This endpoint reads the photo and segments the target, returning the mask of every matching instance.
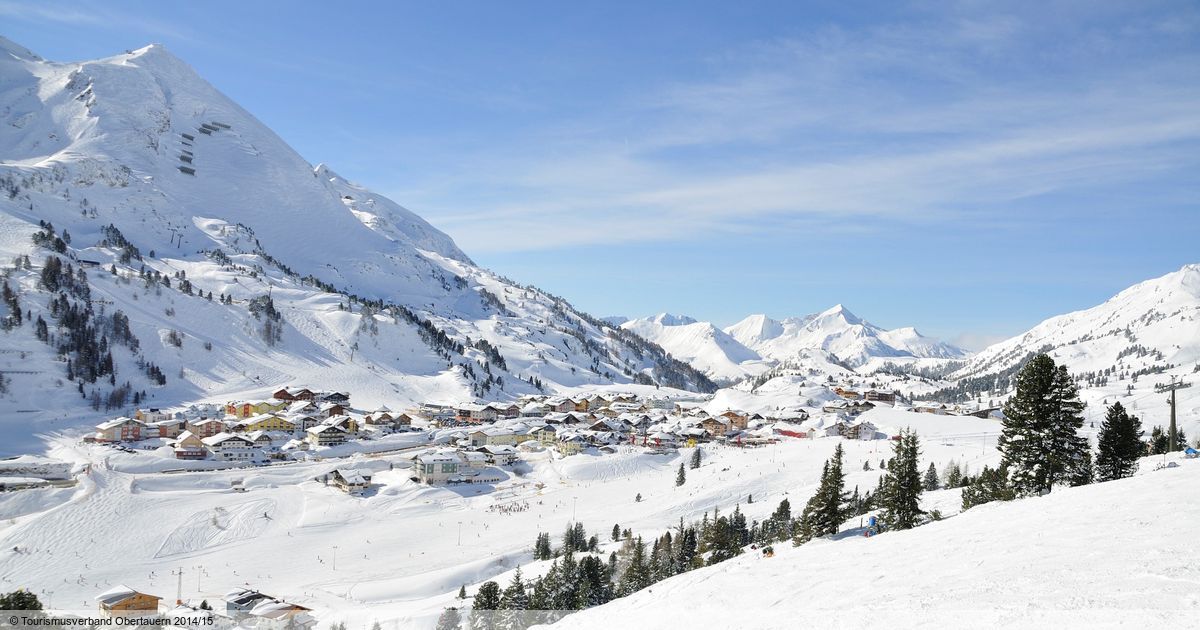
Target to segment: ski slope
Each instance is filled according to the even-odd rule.
[[[1147,460],[1140,475],[1124,480],[1056,491],[1044,497],[979,506],[961,515],[914,529],[867,538],[852,536],[832,541],[819,539],[800,548],[779,544],[772,559],[751,552],[718,565],[672,577],[633,595],[570,616],[552,627],[567,630],[599,630],[626,625],[643,629],[704,628],[710,630],[873,627],[890,628],[1192,628],[1200,613],[1200,504],[1194,498],[1200,478],[1200,461],[1182,461],[1180,468],[1152,471]]]

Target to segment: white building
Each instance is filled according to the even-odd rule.
[[[260,459],[258,450],[252,441],[241,436],[223,432],[202,440],[214,459],[226,461],[241,461],[248,462]]]

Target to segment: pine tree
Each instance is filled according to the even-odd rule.
[[[686,476],[685,467],[683,462],[681,462],[678,469],[675,482],[676,487],[681,486],[686,482]]]
[[[611,541],[615,542],[619,541],[620,537],[621,530],[620,529],[619,524],[614,524],[611,534]]]
[[[459,630],[461,626],[461,616],[457,608],[451,607],[445,609],[438,618],[436,630]]]
[[[808,501],[798,521],[793,539],[794,545],[801,545],[813,538],[836,534],[842,522],[848,517],[849,495],[844,489],[843,448],[839,442],[835,450],[834,456],[824,463],[820,484],[815,494]]]
[[[1016,496],[1009,483],[1008,472],[1003,466],[997,469],[992,469],[985,465],[982,471],[962,490],[962,510],[964,511],[974,506],[994,501],[1004,501],[1011,500]]]
[[[0,610],[43,610],[43,605],[35,594],[25,589],[18,589],[18,590],[0,595]]]
[[[514,574],[512,579],[501,595],[499,603],[499,609],[505,611],[526,611],[529,607],[529,599],[519,566]],[[522,612],[515,613],[505,613],[498,616],[499,626],[507,630],[522,627]]]
[[[1082,414],[1083,404],[1079,401],[1077,389],[1065,366],[1057,366],[1049,356],[1039,353],[1016,376],[1016,392],[1004,405],[1005,420],[999,445],[1005,465],[1012,476],[1012,485],[1017,494],[1022,496],[1049,492],[1056,482],[1085,483],[1090,461],[1087,440],[1077,434],[1083,423]]]
[[[931,462],[925,474],[923,481],[924,490],[929,491],[939,490],[940,486],[940,480],[935,465]]]
[[[889,461],[888,472],[884,478],[879,503],[881,508],[880,519],[886,529],[897,530],[909,529],[918,526],[920,517],[924,514],[920,508],[920,495],[923,490],[922,480],[918,462],[920,453],[917,435],[909,429],[901,432],[900,440],[894,443],[893,457]]]
[[[544,532],[540,532],[536,538],[534,553],[535,560],[549,560],[553,555],[549,533]]]
[[[498,584],[493,581],[487,581],[481,585],[474,598],[472,608],[472,627],[479,630],[496,628],[496,617],[493,611],[500,610],[500,603],[501,591]]]
[[[962,472],[957,462],[952,459],[945,470],[946,486],[948,488],[956,488],[962,486]]]
[[[1152,428],[1148,449],[1150,455],[1160,455],[1166,453],[1169,445],[1168,436],[1161,426],[1157,425]]]
[[[1137,471],[1138,461],[1144,447],[1141,440],[1142,432],[1140,421],[1135,417],[1128,414],[1120,402],[1116,402],[1109,408],[1099,434],[1098,443],[1098,452],[1096,460],[1096,472],[1098,481],[1105,481],[1132,476]]]
[[[702,458],[702,450],[700,447],[696,447],[691,457],[690,467],[693,469],[698,469],[700,466]]]
[[[458,593],[458,599],[462,600],[466,600],[467,595],[465,587],[465,584],[462,584]]]
[[[640,590],[651,584],[649,566],[645,555],[646,548],[641,536],[638,536],[634,542],[629,564],[621,578],[620,592],[623,596],[631,594]]]

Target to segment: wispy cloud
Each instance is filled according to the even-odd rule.
[[[1136,181],[1196,164],[1200,127],[1200,63],[1195,47],[1183,45],[1195,32],[1195,15],[1073,26],[1066,15],[1049,27],[1033,14],[988,15],[964,10],[927,19],[854,31],[826,26],[787,40],[756,42],[708,59],[708,79],[661,84],[651,92],[625,97],[601,111],[545,125],[520,145],[506,145],[502,153],[481,152],[463,159],[463,171],[447,173],[445,183],[425,182],[415,204],[471,251],[513,250],[692,237],[705,234],[774,230],[804,218],[831,222],[837,218],[883,216],[924,223],[959,218],[1051,193]]]
[[[124,11],[110,3],[37,1],[31,2],[0,0],[0,16],[37,23],[56,24],[133,30],[158,39],[193,42],[201,41],[194,30],[173,22],[163,21],[138,12]]]

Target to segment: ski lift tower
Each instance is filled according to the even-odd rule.
[[[1156,393],[1169,393],[1169,397],[1167,401],[1170,408],[1170,416],[1168,434],[1168,441],[1167,452],[1173,452],[1180,450],[1178,442],[1178,432],[1176,420],[1176,390],[1190,387],[1192,383],[1186,383],[1178,380],[1173,376],[1170,384],[1164,385],[1159,385],[1155,387]]]

